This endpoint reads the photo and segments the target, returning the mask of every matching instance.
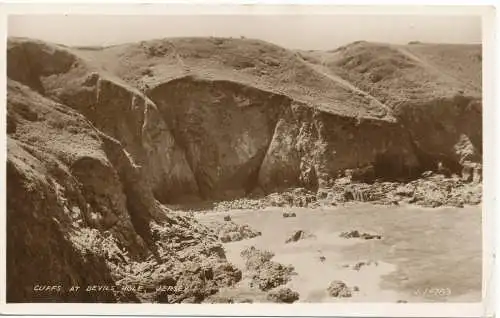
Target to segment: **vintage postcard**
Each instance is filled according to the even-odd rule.
[[[489,316],[493,307],[492,231],[493,193],[493,108],[494,7],[478,6],[419,7],[308,5],[212,5],[198,4],[49,5],[1,5],[7,30],[2,53],[6,59],[2,111],[6,169],[3,176],[2,212],[2,314],[108,314],[273,316],[376,315]]]

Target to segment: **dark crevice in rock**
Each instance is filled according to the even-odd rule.
[[[150,250],[156,255],[156,245],[154,241],[150,225],[151,220],[154,220],[155,214],[155,200],[149,188],[145,183],[139,171],[133,167],[129,159],[124,152],[123,148],[118,141],[102,133],[100,133],[104,148],[108,157],[117,169],[118,175],[121,181],[126,200],[126,207],[131,219],[131,221],[136,233],[140,236]],[[137,252],[142,257],[146,256],[149,251],[138,248]]]
[[[481,106],[477,98],[458,95],[452,98],[442,99],[426,102],[419,106],[403,104],[397,111],[398,121],[410,140],[412,148],[419,161],[419,169],[412,175],[412,179],[416,179],[425,171],[436,171],[449,176],[453,174],[461,175],[465,161],[482,162],[482,139]],[[464,143],[460,144],[463,139]]]
[[[250,194],[258,188],[260,188],[259,179],[261,168],[265,159],[267,155],[271,144],[276,133],[276,129],[279,121],[284,115],[286,111],[291,109],[291,100],[285,96],[281,95],[273,95],[273,98],[277,97],[283,100],[279,105],[279,112],[272,124],[270,131],[270,135],[271,137],[264,150],[259,156],[258,164],[250,174],[247,182],[245,187],[246,195]]]
[[[188,76],[163,83],[150,91],[150,97],[157,105],[164,119],[168,123],[175,141],[183,151],[194,177],[202,199],[224,199],[244,196],[257,186],[257,177],[268,147],[283,104],[286,97],[261,90],[238,83],[223,80],[213,81]],[[198,96],[184,95],[186,91],[196,92]]]
[[[404,157],[398,154],[384,153],[380,153],[375,156],[375,160],[373,166],[373,180],[394,181],[408,181],[418,176],[415,172],[420,168],[406,165],[404,161]]]

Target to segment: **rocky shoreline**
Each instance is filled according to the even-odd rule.
[[[341,205],[350,202],[367,202],[384,205],[412,204],[424,207],[433,207],[448,206],[461,208],[465,205],[479,205],[482,201],[482,187],[480,176],[476,176],[474,180],[461,178],[456,175],[448,177],[442,174],[430,172],[423,173],[421,178],[408,182],[376,182],[370,183],[354,182],[348,177],[339,178],[329,187],[320,188],[316,193],[303,188],[297,188],[270,194],[262,197],[246,198],[228,201],[215,202],[214,211],[222,211],[234,209],[262,209],[269,206],[276,207],[304,207],[313,208],[323,206]]]

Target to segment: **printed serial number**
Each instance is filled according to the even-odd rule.
[[[423,289],[417,289],[414,294],[418,296],[427,296],[425,295],[432,296],[450,296],[451,294],[451,289],[449,288],[425,288]]]

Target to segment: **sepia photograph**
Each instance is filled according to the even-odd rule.
[[[483,86],[484,18],[479,10],[458,14],[440,10],[426,14],[341,11],[331,9],[315,14],[307,10],[275,10],[270,13],[197,13],[115,14],[83,13],[11,14],[7,15],[5,137],[6,156],[5,195],[5,300],[7,304],[38,303],[249,304],[350,303],[414,304],[419,303],[482,303],[485,289],[484,267],[490,251],[484,251],[483,170]]]

